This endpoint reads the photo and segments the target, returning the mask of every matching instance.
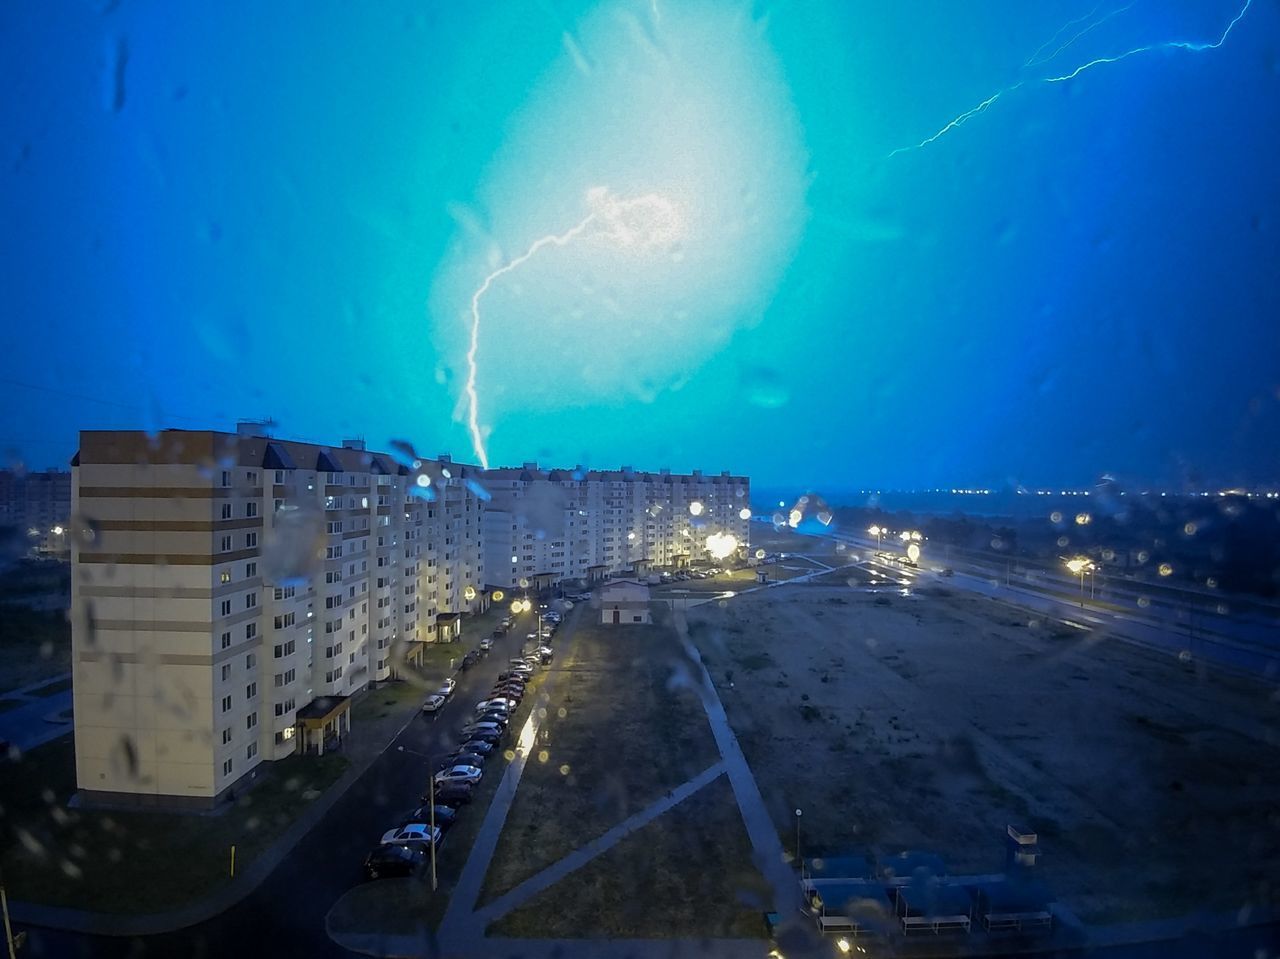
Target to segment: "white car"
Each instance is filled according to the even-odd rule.
[[[518,704],[514,699],[502,697],[495,697],[488,700],[483,701],[475,707],[475,712],[477,716],[495,708],[504,709],[508,712],[515,710]]]
[[[438,694],[434,694],[427,697],[423,704],[422,709],[423,713],[435,713],[443,706],[446,701],[445,696]]]
[[[486,637],[480,641],[479,648],[483,651],[488,651],[492,649],[493,645],[493,639]]]
[[[456,687],[457,683],[453,678],[448,678],[443,681],[437,691],[437,695],[447,697],[452,694]]]
[[[466,765],[457,765],[437,772],[434,777],[434,781],[438,784],[461,782],[469,784],[474,784],[479,782],[482,776],[482,771],[477,767]]]
[[[438,844],[442,836],[442,830],[438,827],[432,827],[428,824],[420,823],[412,823],[388,831],[382,836],[381,843],[386,844],[393,843],[411,845],[419,845]]]

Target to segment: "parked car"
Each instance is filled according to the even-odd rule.
[[[439,694],[431,694],[424,702],[421,708],[423,713],[435,713],[443,706],[446,700],[445,697]]]
[[[438,826],[433,829],[428,823],[408,823],[397,828],[389,830],[383,835],[381,842],[385,844],[399,844],[413,846],[428,846],[434,843],[438,846],[443,834],[442,830]]]
[[[437,694],[447,697],[451,695],[456,688],[457,684],[456,680],[452,678],[446,678],[441,684],[439,689],[437,690]]]
[[[370,851],[363,862],[363,871],[367,880],[375,880],[383,878],[413,876],[425,861],[426,856],[424,848],[394,843],[381,843]]]
[[[428,802],[404,813],[398,818],[402,825],[407,825],[415,823],[424,823],[431,824],[434,816],[434,825],[446,832],[456,821],[457,811],[454,807],[436,803],[433,811],[431,803]]]
[[[460,748],[460,752],[477,754],[483,756],[487,756],[492,752],[495,747],[494,743],[480,739],[474,739],[464,742]]]
[[[480,652],[477,650],[472,650],[465,654],[461,662],[462,668],[467,668],[479,661],[480,657]]]
[[[513,700],[517,705],[522,701],[524,694],[524,688],[520,686],[509,684],[500,684],[491,689],[491,695]]]
[[[493,730],[483,729],[463,733],[462,738],[469,743],[482,742],[495,746],[502,740],[505,731],[499,727]]]
[[[485,638],[480,641],[479,646],[480,650],[487,652],[492,649],[494,643],[492,638]]]
[[[505,730],[509,724],[511,715],[509,711],[496,707],[479,714],[475,717],[475,722],[480,723],[490,723],[497,726],[502,729]]]
[[[472,766],[456,765],[436,773],[434,778],[437,784],[456,782],[464,782],[470,784],[478,783],[483,774],[480,768]]]
[[[437,806],[448,805],[456,808],[471,803],[473,790],[471,785],[463,782],[450,782],[436,785],[434,789],[434,801]],[[427,792],[421,797],[424,804],[432,801],[433,796],[429,785]]]
[[[554,651],[548,647],[542,647],[539,651],[541,662],[544,665],[550,664],[554,657]]]
[[[515,709],[518,704],[515,700],[502,697],[496,697],[480,702],[475,708],[474,712],[478,714],[489,711],[496,706],[509,712]]]
[[[505,731],[505,727],[496,723],[477,719],[465,725],[460,732],[463,739],[487,738],[500,739]]]
[[[485,756],[475,753],[467,752],[460,749],[452,757],[454,764],[461,766],[469,766],[480,769],[482,772],[485,764]]]

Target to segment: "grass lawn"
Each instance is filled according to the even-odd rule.
[[[763,938],[763,913],[769,911],[769,890],[751,862],[751,847],[728,780],[722,776],[596,858],[489,926],[489,935],[523,938]]]
[[[71,648],[70,625],[64,611],[37,611],[15,606],[0,606],[0,690],[14,689],[68,672],[71,667]]]
[[[345,769],[348,761],[339,755],[288,758],[272,765],[269,776],[219,815],[68,809],[66,803],[74,790],[74,756],[71,736],[22,754],[21,759],[0,765],[0,805],[4,806],[0,856],[10,896],[21,901],[112,913],[144,913],[176,908],[204,895],[227,882],[231,844],[236,844],[237,870],[248,867]]]
[[[669,610],[655,603],[653,625],[615,627],[583,622],[572,655],[556,664],[563,671],[535,752],[527,765],[486,878],[482,901],[493,899],[666,794],[719,759],[699,698],[685,685],[694,680],[691,667],[671,627]]]
[[[360,723],[385,718],[395,713],[404,713],[405,704],[412,702],[420,705],[425,697],[424,691],[415,683],[402,681],[386,683],[366,693],[352,705],[352,723]]]
[[[450,893],[465,864],[493,797],[512,757],[513,734],[503,744],[502,754],[495,752],[486,763],[484,777],[456,823],[449,831],[437,857],[438,889],[434,895],[430,891],[429,874],[413,879],[381,880],[356,887],[343,896],[330,911],[327,921],[330,930],[336,934],[364,935],[378,933],[393,935],[406,935],[437,928],[447,909]],[[547,673],[534,673],[511,725],[517,731],[527,718]]]

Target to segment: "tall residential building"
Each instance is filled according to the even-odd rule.
[[[591,579],[594,571],[610,572],[626,569],[641,559],[657,566],[678,565],[707,558],[709,536],[732,536],[744,549],[749,540],[749,478],[722,473],[717,475],[638,472],[627,466],[618,470],[540,469],[535,462],[520,467],[487,470],[480,481],[491,498],[484,510],[485,567],[489,584],[506,588],[517,586],[521,580],[549,574],[552,579]]]
[[[30,472],[5,469],[0,471],[0,526],[8,525],[20,528],[23,532],[36,531],[41,538],[55,527],[67,525],[70,517],[72,477],[69,471],[51,469],[38,472]]]
[[[260,765],[307,747],[323,749],[326,738],[349,726],[349,697],[374,681],[386,679],[420,658],[421,644],[435,641],[437,617],[470,610],[486,580],[480,540],[483,504],[464,465],[367,451],[359,440],[332,447],[268,438],[258,424],[245,424],[239,433],[85,431],[73,466],[72,639],[77,781],[86,798],[127,804],[210,805],[258,773]]]

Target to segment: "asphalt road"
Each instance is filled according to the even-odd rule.
[[[324,918],[336,899],[360,881],[363,857],[402,812],[416,805],[429,779],[427,759],[395,749],[398,745],[418,753],[442,755],[457,745],[456,732],[520,648],[536,617],[522,616],[505,637],[497,640],[491,653],[468,671],[459,674],[456,692],[434,719],[419,715],[348,790],[255,891],[231,909],[206,922],[168,934],[139,938],[93,936],[29,927],[24,959],[75,957],[190,957],[250,957],[267,954],[330,957],[354,955],[330,942],[324,931]],[[481,815],[481,811],[468,809],[463,815]]]

